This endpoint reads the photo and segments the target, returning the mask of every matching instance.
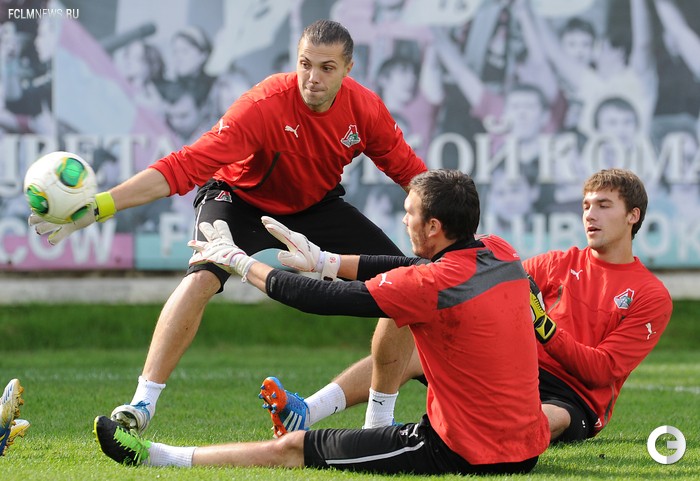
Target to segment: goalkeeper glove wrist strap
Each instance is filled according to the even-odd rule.
[[[249,256],[245,255],[239,255],[235,261],[231,266],[234,272],[241,277],[241,282],[247,282],[247,275],[249,270],[253,264],[257,262],[256,260]]]
[[[539,318],[538,318],[534,325],[536,336],[539,342],[543,344],[547,343],[551,339],[554,334],[556,330],[556,325],[552,319],[549,316],[545,315]]]
[[[113,197],[109,192],[102,192],[95,195],[95,217],[98,222],[103,222],[113,217],[116,212],[116,209]]]
[[[319,264],[316,269],[316,272],[321,272],[321,280],[332,281],[337,280],[337,275],[340,265],[341,255],[323,251],[319,255]]]

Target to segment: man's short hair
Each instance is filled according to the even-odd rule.
[[[596,34],[595,29],[592,23],[582,18],[578,17],[572,17],[563,26],[560,31],[560,38],[570,32],[583,32],[591,36],[592,40],[596,38]]]
[[[384,61],[381,65],[377,73],[377,77],[381,77],[387,75],[392,71],[397,68],[402,68],[410,70],[414,72],[417,78],[419,72],[419,65],[412,59],[408,57],[404,56],[393,56]]]
[[[415,192],[421,199],[421,218],[426,222],[433,218],[439,220],[447,238],[457,240],[466,240],[472,238],[477,231],[480,215],[480,207],[479,196],[474,182],[470,176],[457,170],[439,169],[424,172],[414,177],[409,184],[410,191]]]
[[[613,22],[607,32],[607,37],[611,47],[615,49],[620,49],[623,53],[624,62],[626,65],[629,61],[632,50],[632,37],[630,29],[628,26],[620,27],[622,26],[616,26]]]
[[[174,80],[164,83],[159,89],[159,91],[166,104],[173,105],[180,101],[180,100],[189,96],[197,107],[202,107],[206,102],[208,92],[201,84],[194,88],[179,80]]]
[[[610,107],[616,108],[616,109],[629,112],[633,114],[637,127],[639,124],[639,116],[637,111],[633,104],[622,97],[617,96],[615,97],[608,97],[601,101],[595,109],[593,117],[594,127],[597,131],[599,128],[599,117],[603,109]]]
[[[212,50],[212,46],[210,41],[203,29],[197,26],[188,26],[177,31],[173,36],[173,38],[181,38],[185,40],[200,51],[206,54],[207,56],[211,54]]]
[[[541,88],[534,84],[526,83],[517,83],[508,91],[507,95],[515,93],[530,93],[534,94],[537,98],[543,110],[547,110],[549,107],[549,103]]]
[[[646,213],[648,202],[648,197],[643,183],[639,177],[630,170],[613,168],[614,169],[604,169],[594,174],[585,181],[583,188],[583,194],[604,190],[612,190],[617,191],[624,202],[628,213],[635,208],[639,208],[640,213],[639,220],[632,226],[632,239],[641,227]]]
[[[380,67],[377,74],[377,80],[387,77],[396,69],[402,69],[407,70],[413,73],[416,80],[414,86],[414,94],[418,87],[418,79],[420,71],[420,66],[413,60],[405,56],[394,56],[383,62]],[[378,92],[382,97],[384,92]],[[382,87],[380,84],[380,91]]]
[[[344,26],[337,22],[330,20],[322,19],[314,22],[305,28],[300,38],[300,43],[303,38],[315,46],[343,44],[343,56],[347,65],[352,61],[353,56],[354,42],[349,32]]]

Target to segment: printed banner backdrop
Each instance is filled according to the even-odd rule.
[[[634,240],[635,252],[650,268],[700,268],[700,151],[697,132],[700,107],[700,3],[687,0],[642,1],[586,0],[443,1],[409,0],[389,2],[370,0],[169,0],[92,2],[88,0],[9,0],[0,15],[0,271],[70,270],[185,270],[190,252],[186,245],[193,232],[193,192],[118,213],[113,220],[79,231],[57,246],[50,246],[27,226],[28,209],[22,190],[24,172],[41,154],[60,149],[78,153],[95,167],[101,191],[113,187],[161,157],[188,144],[211,127],[240,94],[272,72],[294,70],[296,43],[304,26],[318,18],[332,18],[346,25],[355,39],[355,64],[350,74],[382,97],[409,142],[430,168],[457,168],[474,176],[483,202],[480,231],[505,236],[525,258],[544,251],[586,245],[581,220],[582,183],[593,171],[612,166],[631,168],[646,182],[650,202],[643,227]],[[369,159],[360,157],[347,168],[343,180],[347,199],[389,234],[408,255],[411,251],[402,221],[404,192],[383,175]]]

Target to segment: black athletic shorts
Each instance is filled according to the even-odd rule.
[[[598,419],[596,414],[578,394],[565,383],[547,371],[539,368],[539,390],[541,403],[555,405],[566,409],[572,419],[569,427],[552,443],[567,442],[572,442],[584,440],[595,435],[594,427]],[[424,374],[413,378],[427,387],[428,383]]]
[[[584,440],[595,435],[594,427],[598,419],[597,415],[577,393],[561,380],[552,374],[545,370],[540,368],[539,373],[539,385],[540,399],[542,404],[551,404],[566,409],[571,418],[571,422],[569,426],[553,443],[565,442],[566,443]]]
[[[381,229],[374,224],[353,206],[342,199],[345,191],[341,185],[336,186],[321,201],[307,209],[297,213],[288,215],[272,215],[247,203],[237,196],[232,188],[225,182],[211,179],[199,189],[194,201],[195,213],[195,235],[197,240],[205,240],[198,228],[198,224],[203,221],[211,223],[220,218],[228,223],[235,243],[249,255],[271,248],[285,249],[284,245],[266,231],[260,220],[261,216],[268,215],[283,223],[292,230],[302,233],[311,241],[325,250],[340,254],[369,254],[404,255],[401,251]],[[222,287],[230,275],[212,263],[208,263],[189,267],[187,274],[204,269],[213,272],[221,282]]]
[[[510,474],[531,472],[537,462],[538,456],[519,462],[482,465],[472,465],[448,447],[431,427],[426,414],[420,422],[372,429],[323,429],[307,431],[304,440],[304,462],[306,467],[326,468],[383,474],[407,474],[428,475],[451,474]]]

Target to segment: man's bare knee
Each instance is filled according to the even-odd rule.
[[[404,376],[404,383],[411,379],[424,375],[423,369],[416,349],[414,349],[406,369]]]
[[[275,458],[279,460],[279,466],[282,466],[291,468],[303,466],[304,462],[304,437],[306,433],[305,431],[294,431],[284,435],[273,444],[276,455]]]
[[[218,277],[208,270],[200,270],[192,273],[183,278],[180,286],[194,292],[199,296],[208,298],[214,296],[221,287],[221,283]]]
[[[554,441],[571,425],[571,417],[568,411],[562,407],[550,404],[542,404],[542,410],[548,419],[550,428],[551,440]]]

